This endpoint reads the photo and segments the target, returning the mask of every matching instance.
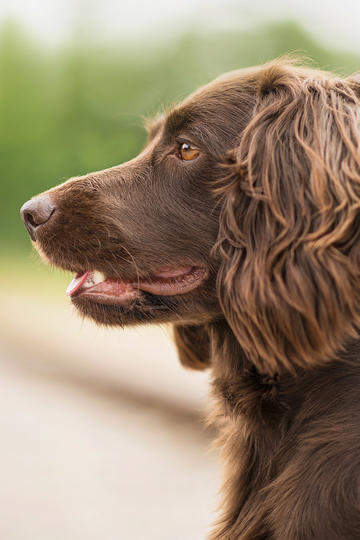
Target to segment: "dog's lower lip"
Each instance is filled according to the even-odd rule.
[[[110,278],[99,272],[89,270],[77,273],[67,289],[67,295],[71,297],[85,297],[98,302],[124,304],[140,296],[142,291],[156,295],[167,296],[171,296],[179,294],[184,294],[198,287],[207,278],[207,272],[204,268],[196,266],[181,266],[170,268],[163,268],[146,279],[130,280],[126,280],[119,278]]]

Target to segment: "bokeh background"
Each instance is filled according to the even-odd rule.
[[[311,59],[313,65],[345,75],[360,69],[360,3],[354,0],[235,1],[191,0],[174,1],[56,0],[3,0],[0,6],[0,207],[0,288],[2,309],[0,328],[0,538],[6,540],[153,540],[196,540],[204,538],[214,516],[220,478],[217,452],[208,450],[212,434],[202,426],[208,399],[208,374],[188,373],[180,368],[166,327],[129,330],[103,330],[77,318],[63,292],[72,277],[45,266],[33,252],[18,213],[21,204],[33,195],[74,176],[114,165],[134,157],[145,142],[143,119],[177,101],[222,72],[264,62],[283,54],[296,52]]]

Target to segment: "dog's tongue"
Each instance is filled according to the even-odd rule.
[[[91,273],[91,271],[87,271],[83,273],[78,273],[73,279],[69,285],[66,291],[66,295],[71,296],[75,294],[82,286],[86,281]]]

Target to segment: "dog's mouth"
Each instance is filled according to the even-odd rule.
[[[206,278],[208,274],[206,268],[195,266],[184,266],[173,268],[164,268],[146,278],[142,278],[130,280],[119,278],[107,277],[104,273],[94,270],[88,270],[77,274],[68,286],[66,294],[72,298],[79,297],[88,299],[101,304],[120,305],[125,305],[140,297],[142,292],[144,292],[159,296],[172,296],[184,294],[191,291],[199,286]]]

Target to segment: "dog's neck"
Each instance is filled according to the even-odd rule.
[[[339,379],[350,377],[352,373],[360,374],[360,337],[349,341],[334,359],[330,359],[322,365],[309,369],[297,369],[295,373],[268,374],[259,372],[253,363],[249,361],[230,328],[224,320],[213,324],[212,336],[213,393],[220,404],[224,416],[234,418],[240,415],[243,420],[249,418],[252,422],[256,420],[263,426],[281,428],[281,418],[291,419],[299,409],[303,400],[308,399],[311,394],[316,394],[318,388],[325,384],[337,388]]]

